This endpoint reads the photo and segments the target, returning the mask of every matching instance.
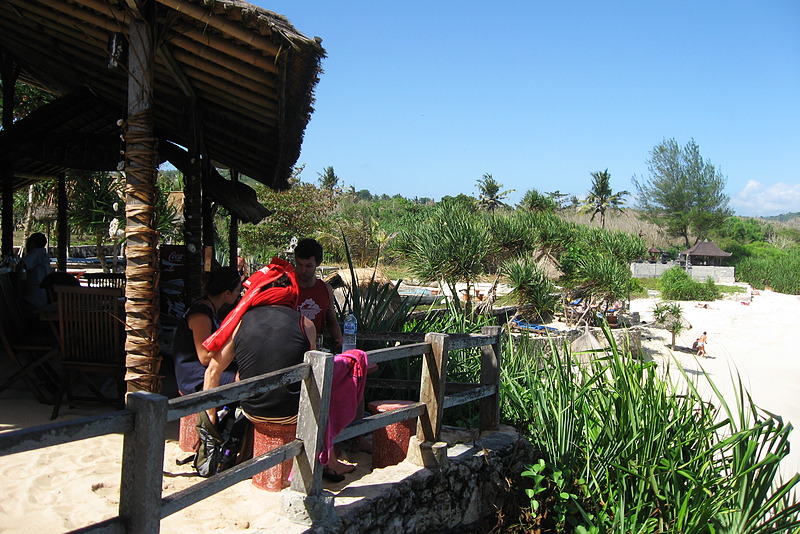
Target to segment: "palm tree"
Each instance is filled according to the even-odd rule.
[[[482,178],[478,180],[479,196],[479,207],[493,213],[497,207],[506,207],[507,205],[503,201],[513,190],[500,191],[504,184],[499,183],[493,178],[491,174],[485,173]]]
[[[579,209],[580,213],[585,213],[592,212],[591,221],[599,212],[601,220],[601,227],[605,228],[605,215],[607,210],[616,210],[623,213],[622,205],[625,203],[623,197],[631,193],[625,190],[614,193],[611,188],[610,183],[610,174],[607,169],[604,171],[591,173],[592,179],[592,187],[587,198]]]

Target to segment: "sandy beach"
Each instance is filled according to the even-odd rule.
[[[691,328],[677,336],[675,351],[669,351],[670,333],[650,326],[655,299],[638,299],[631,302],[631,311],[637,312],[647,324],[642,327],[645,350],[661,365],[679,365],[691,375],[705,372],[733,403],[733,379],[738,373],[758,407],[783,417],[795,425],[800,424],[800,368],[792,338],[800,318],[800,297],[763,291],[709,303],[709,308],[697,307],[695,302],[681,303]],[[0,457],[0,471],[3,481],[0,491],[0,533],[61,532],[81,527],[116,515],[119,495],[122,436],[112,435],[54,448]],[[276,518],[278,495],[258,490],[247,480],[210,499],[199,503],[164,520],[161,531],[179,533],[195,531],[201,524],[203,531],[227,532],[280,530],[285,534],[305,530]],[[49,422],[50,407],[37,403],[23,386],[19,385],[0,394],[0,432]],[[191,466],[177,466],[174,460],[188,456],[177,447],[177,427],[175,423],[168,428],[164,468],[164,492],[169,493],[185,488],[199,480],[191,475]],[[784,461],[783,472],[785,479],[800,470],[800,435],[795,430],[791,438],[793,453]],[[688,349],[703,330],[708,334],[708,359],[698,358]],[[96,414],[103,410],[63,406],[61,420]],[[354,477],[366,485],[375,474],[369,475],[369,456],[360,455],[361,466]]]

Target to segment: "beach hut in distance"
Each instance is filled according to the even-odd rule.
[[[660,260],[662,254],[662,250],[654,245],[653,245],[647,250],[648,256],[648,260],[650,263],[654,263]]]
[[[687,265],[712,266],[721,266],[723,258],[731,257],[732,253],[725,252],[719,248],[716,244],[710,241],[703,241],[696,244],[692,247],[680,253],[681,260],[686,262]]]

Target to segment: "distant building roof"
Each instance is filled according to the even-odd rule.
[[[687,250],[682,252],[681,255],[690,256],[722,257],[729,257],[733,254],[722,251],[715,243],[708,241],[704,241],[696,244]]]
[[[657,253],[661,253],[662,251],[662,250],[654,245],[649,248],[647,252],[653,254]]]

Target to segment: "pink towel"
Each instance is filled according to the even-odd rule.
[[[323,447],[319,455],[320,463],[324,465],[328,464],[335,437],[356,418],[357,411],[364,393],[368,363],[368,358],[364,351],[357,349],[353,349],[334,356],[334,365],[330,409]]]

